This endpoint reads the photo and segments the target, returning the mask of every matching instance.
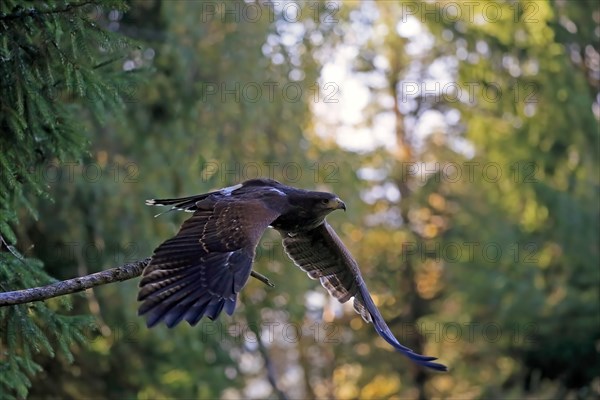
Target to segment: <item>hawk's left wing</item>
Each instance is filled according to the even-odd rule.
[[[193,216],[185,221],[176,236],[166,241],[155,250],[150,263],[143,271],[138,298],[142,303],[139,309],[139,315],[146,315],[149,328],[163,320],[171,328],[184,319],[194,326],[204,315],[214,320],[223,309],[231,316],[235,307],[238,293],[246,283],[250,275],[256,247],[266,227],[281,214],[277,209],[276,200],[259,198],[235,198],[228,196],[201,196],[169,200],[158,200],[151,204],[170,205],[187,210],[194,210]]]
[[[437,358],[418,354],[409,348],[400,344],[388,327],[373,301],[362,277],[357,264],[331,226],[326,221],[311,231],[284,235],[283,244],[286,252],[296,265],[306,272],[313,279],[319,279],[322,285],[328,290],[330,294],[343,303],[354,297],[354,309],[368,322],[372,322],[379,335],[400,352],[418,364],[440,371],[446,371],[447,367],[442,364],[431,362]]]

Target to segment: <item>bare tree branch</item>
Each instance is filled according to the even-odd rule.
[[[116,282],[128,280],[140,276],[144,268],[150,263],[151,257],[145,259],[140,260],[107,270],[63,281],[57,282],[44,286],[8,292],[0,292],[0,307],[14,305],[43,300],[64,295],[82,291],[94,287]],[[273,285],[270,280],[262,275],[252,271],[251,276],[272,287]],[[3,238],[0,235],[0,239],[4,242]],[[17,253],[15,257],[19,258]]]
[[[44,300],[51,298],[73,293],[97,286],[130,279],[140,276],[145,266],[150,262],[151,258],[150,257],[140,260],[107,270],[92,274],[50,284],[45,286],[9,292],[0,293],[0,307]]]

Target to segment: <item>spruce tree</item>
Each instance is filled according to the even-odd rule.
[[[44,261],[24,256],[27,250],[19,240],[18,221],[24,217],[37,219],[36,198],[43,198],[47,201],[59,201],[49,197],[46,181],[47,166],[59,164],[64,160],[78,160],[85,156],[87,146],[85,118],[101,122],[108,113],[117,114],[122,109],[123,97],[119,88],[132,77],[120,68],[132,43],[108,30],[106,17],[111,11],[123,11],[126,7],[123,1],[90,1],[26,2],[7,0],[0,3],[0,170],[0,292],[39,286],[55,280],[44,271]],[[36,353],[58,354],[72,362],[70,346],[85,341],[84,331],[90,317],[70,315],[70,297],[62,297],[56,301],[40,302],[0,308],[0,391],[4,398],[22,398],[27,395],[31,377],[42,369],[36,362]]]

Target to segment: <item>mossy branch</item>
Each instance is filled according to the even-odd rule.
[[[45,286],[26,289],[8,292],[0,293],[0,306],[8,306],[49,299],[55,297],[82,291],[86,289],[115,282],[124,281],[140,276],[145,266],[150,262],[151,258],[149,257],[145,259],[140,260],[107,270],[88,275],[54,283]]]

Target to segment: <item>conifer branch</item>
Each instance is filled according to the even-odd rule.
[[[47,14],[52,14],[67,13],[81,7],[97,3],[94,1],[91,0],[80,3],[69,3],[66,7],[62,8],[58,8],[47,10],[41,10],[33,8],[21,8],[14,13],[10,14],[0,15],[0,20],[13,20],[22,18],[27,17],[34,17],[38,15]]]
[[[0,293],[0,307],[44,300],[64,295],[82,291],[86,289],[115,282],[124,281],[140,276],[145,266],[150,262],[151,258],[149,258],[128,263],[118,267],[84,276],[57,282],[44,286],[8,292]]]

